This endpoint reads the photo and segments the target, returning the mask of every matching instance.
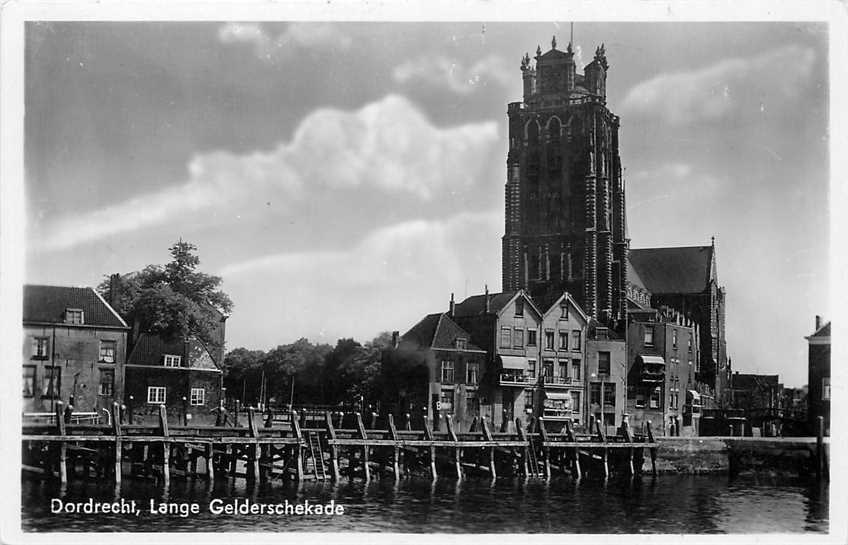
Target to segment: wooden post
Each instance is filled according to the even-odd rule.
[[[495,461],[495,447],[489,447],[489,467],[491,474],[493,480],[497,478],[496,466]],[[488,420],[484,415],[481,422],[483,434],[485,441],[493,441],[493,437],[488,423]]]
[[[298,482],[302,482],[304,473],[302,452],[303,444],[303,437],[298,418],[298,415],[296,411],[291,411],[291,425],[298,442],[293,448],[296,459],[296,478]]]
[[[371,413],[370,424],[369,429],[376,429],[376,427],[377,413],[372,411]]]
[[[603,444],[602,451],[602,459],[604,475],[604,479],[607,479],[609,475],[608,458],[608,449],[606,445],[606,437],[603,429],[600,420],[595,420],[596,427],[596,431]]]
[[[364,426],[361,413],[357,412],[356,415],[357,426],[360,436],[363,440],[363,460],[364,478],[366,482],[370,481],[369,452],[369,447],[367,443],[367,433]]]
[[[529,449],[532,448],[532,444],[529,440],[525,433],[524,428],[521,424],[520,417],[515,419],[516,430],[521,441],[525,441],[527,444],[525,447],[524,453],[522,455],[524,476],[527,477],[530,475],[530,470],[528,457]]]
[[[234,427],[240,427],[239,417],[240,413],[240,402],[237,398],[235,401],[235,411],[233,417],[233,423]]]
[[[626,450],[627,454],[627,464],[626,468],[630,475],[635,475],[634,466],[634,449],[631,447]],[[633,438],[632,434],[630,430],[629,423],[626,417],[622,420],[622,432],[626,442],[633,443]]]
[[[826,471],[824,449],[824,420],[823,416],[817,416],[816,421],[816,430],[817,434],[816,449],[816,478],[820,480]]]
[[[652,471],[652,475],[656,476],[657,472],[656,467],[656,448],[651,446],[649,450],[651,459]],[[654,437],[652,431],[652,426],[650,421],[646,421],[646,428],[648,440],[650,443],[654,443]]]
[[[578,446],[575,446],[573,450],[573,463],[572,470],[574,478],[578,480],[582,477],[582,475],[579,457],[580,455]],[[570,442],[576,442],[576,437],[572,430],[570,421],[566,420],[565,424],[567,439]]]
[[[549,439],[545,425],[544,417],[540,416],[538,419],[539,431],[543,444],[542,450],[544,458],[546,475],[547,480],[551,480],[550,448],[544,444],[549,441]]]
[[[404,429],[408,431],[411,431],[411,417],[410,413],[406,412],[405,415]]]
[[[431,444],[429,448],[431,476],[434,480],[437,479],[436,456],[436,447]],[[425,426],[424,431],[426,440],[430,441],[434,440],[432,425],[430,419],[425,417],[424,424]]]
[[[165,440],[162,442],[163,460],[163,483],[165,487],[169,486],[170,472],[170,441]],[[169,437],[169,433],[167,417],[167,411],[165,405],[162,403],[159,407],[159,422],[160,432],[163,437],[167,438]]]
[[[59,444],[59,449],[58,460],[60,481],[63,485],[67,483],[67,446],[66,442],[63,438]],[[63,402],[58,400],[55,405],[55,415],[57,427],[57,434],[61,436],[66,436],[66,429],[64,417]]]
[[[257,454],[258,444],[256,440],[259,436],[259,434],[255,420],[255,409],[252,407],[248,407],[248,427],[250,436],[253,440],[252,444],[247,446],[247,452],[248,458],[246,466],[246,478],[249,480],[255,480],[259,470],[258,466],[259,462]]]
[[[390,433],[394,442],[393,463],[393,469],[396,480],[400,478],[400,467],[399,460],[400,456],[399,439],[394,421],[393,414],[389,413],[388,416],[388,425]]]
[[[115,482],[119,486],[121,482],[122,470],[122,443],[121,436],[122,434],[120,412],[120,406],[117,402],[113,402],[113,409],[114,413],[112,418],[113,430],[115,436],[114,453],[114,460]]]
[[[207,472],[207,476],[210,481],[214,481],[215,476],[214,457],[214,448],[212,443],[207,443],[205,446],[205,451]]]
[[[335,428],[332,421],[332,416],[329,411],[325,413],[327,431],[330,442],[330,449],[333,478],[334,482],[338,482],[340,478],[338,454],[338,448],[334,442],[336,438]]]
[[[456,470],[457,478],[461,480],[463,478],[463,474],[461,464],[461,449],[458,447],[454,447],[455,466]],[[452,416],[448,415],[445,418],[446,429],[451,441],[455,442],[459,441],[454,429]]]

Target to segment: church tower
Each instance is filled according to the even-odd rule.
[[[584,69],[582,74],[577,73],[571,42],[565,51],[557,50],[555,37],[550,50],[543,54],[539,47],[533,62],[527,53],[521,61],[524,95],[523,101],[508,104],[509,142],[505,196],[505,230],[502,260],[503,290],[525,289],[543,302],[567,290],[577,299],[587,314],[608,325],[624,319],[626,309],[626,265],[629,242],[626,237],[625,192],[621,171],[618,134],[619,118],[606,107],[606,81],[608,65],[603,44],[596,49],[594,59]]]

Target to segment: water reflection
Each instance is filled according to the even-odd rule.
[[[826,484],[754,477],[729,479],[721,476],[665,476],[606,480],[558,478],[550,480],[498,479],[387,479],[365,482],[319,483],[294,483],[277,480],[262,483],[222,478],[210,484],[202,479],[174,480],[167,488],[150,481],[126,481],[119,487],[103,482],[73,481],[64,489],[55,484],[28,480],[22,481],[23,526],[26,531],[370,531],[421,532],[682,533],[825,532],[828,526],[828,488]],[[302,502],[344,505],[345,515],[335,517],[244,515],[212,515],[208,510],[209,501],[216,498],[264,503]],[[145,511],[139,516],[50,514],[50,498],[62,498],[67,501],[85,501],[90,497],[100,501],[135,500]],[[151,499],[167,502],[198,502],[201,514],[183,518],[177,515],[152,515],[146,512]]]

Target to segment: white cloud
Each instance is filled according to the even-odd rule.
[[[427,202],[439,195],[469,188],[478,181],[487,164],[492,145],[497,141],[497,126],[493,121],[446,128],[435,127],[411,102],[401,96],[391,95],[352,112],[326,108],[314,111],[301,121],[290,141],[283,142],[270,151],[239,154],[221,151],[196,156],[189,163],[189,181],[154,193],[136,196],[126,201],[87,214],[67,216],[48,226],[41,240],[41,249],[65,249],[79,244],[166,223],[191,220],[193,225],[216,221],[216,215],[226,213],[239,204],[264,199],[293,208],[308,195],[324,190],[336,191],[334,198],[345,198],[343,191],[367,188],[393,195],[407,195]]]
[[[364,340],[381,330],[408,328],[427,313],[446,310],[450,292],[455,290],[458,300],[470,293],[482,292],[485,282],[495,291],[500,274],[500,245],[503,217],[501,211],[477,213],[462,213],[444,220],[413,220],[376,229],[353,247],[332,251],[277,254],[227,266],[218,272],[224,279],[225,288],[232,297],[238,310],[228,322],[228,335],[249,346],[263,346],[293,340],[306,331],[323,333],[321,340],[334,342],[336,338],[350,336]],[[256,298],[256,286],[262,286],[262,298]],[[285,309],[285,312],[267,312],[272,308]],[[251,320],[255,315],[263,315],[262,321]]]
[[[682,126],[696,122],[722,120],[741,116],[761,115],[769,109],[777,111],[788,102],[801,96],[811,83],[810,77],[816,56],[812,49],[789,45],[751,57],[725,59],[706,67],[686,72],[664,73],[635,85],[627,94],[621,106],[622,115],[652,117],[659,123]]]
[[[462,64],[440,56],[426,56],[404,62],[396,67],[393,72],[393,79],[399,84],[416,84],[421,83],[434,87],[445,88],[457,94],[467,95],[482,87],[491,84],[505,86],[520,78],[517,65],[513,70],[503,58],[492,55],[478,61],[468,68]]]
[[[227,23],[221,26],[218,31],[218,37],[221,42],[227,44],[239,43],[252,44],[257,57],[264,60],[269,61],[288,57],[292,54],[305,49],[324,48],[332,48],[347,50],[351,44],[351,38],[343,32],[340,28],[329,23],[315,22],[295,22],[288,25],[284,31],[275,36],[270,33],[258,23]]]

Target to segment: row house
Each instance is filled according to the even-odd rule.
[[[699,420],[704,394],[698,391],[699,384],[696,380],[696,375],[699,371],[699,335],[697,323],[667,306],[660,309],[631,309],[628,314],[627,341],[627,408],[633,426],[641,427],[649,420],[656,432],[665,435],[698,435]]]
[[[594,422],[600,422],[607,434],[614,432],[626,411],[627,359],[625,341],[612,330],[593,321],[589,329],[589,334],[586,344],[586,377],[588,388],[588,398],[587,413],[589,426],[594,431]]]
[[[25,414],[53,412],[58,401],[73,405],[75,412],[91,412],[102,416],[104,410],[111,413],[114,402],[123,400],[124,390],[124,367],[129,326],[93,288],[34,285],[25,285],[23,291],[23,410]]]
[[[824,323],[820,315],[815,317],[815,331],[809,336],[805,337],[808,342],[808,379],[807,412],[809,433],[814,436],[817,432],[817,419],[820,415],[824,419],[825,434],[830,435],[831,369],[831,322]]]

